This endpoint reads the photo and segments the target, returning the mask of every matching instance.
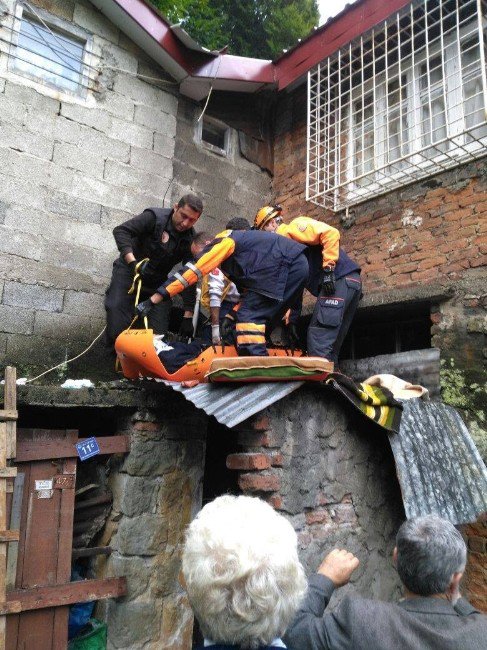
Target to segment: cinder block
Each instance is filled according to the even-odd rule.
[[[6,281],[3,296],[3,304],[14,307],[18,307],[42,310],[53,312],[60,312],[62,309],[64,290],[60,289],[55,289],[35,284],[25,284],[18,282],[12,282]]]
[[[93,150],[98,152],[98,154],[104,158],[111,158],[125,162],[129,162],[130,148],[129,144],[108,136],[94,129],[82,125],[78,145],[87,150]]]
[[[101,226],[111,231],[114,227],[136,215],[130,212],[108,207],[106,206],[102,206],[101,211]]]
[[[84,291],[72,291],[70,290],[65,292],[63,312],[66,314],[73,314],[78,316],[93,315],[97,313],[100,309],[100,296],[95,295]]]
[[[74,219],[84,221],[90,223],[101,223],[101,212],[102,206],[98,203],[94,203],[77,198],[63,192],[52,190],[47,193],[45,201],[45,207],[47,211],[62,215],[68,216]]]
[[[118,46],[111,43],[105,43],[102,47],[102,52],[101,52],[103,59],[102,67],[105,63],[108,65],[133,74],[137,73],[139,63],[137,57],[126,50]],[[121,74],[117,70],[115,74]]]
[[[110,130],[108,132],[109,137],[131,145],[141,147],[150,150],[152,149],[153,139],[153,131],[140,125],[112,118],[112,122]]]
[[[35,372],[40,372],[60,363],[79,352],[80,347],[78,343],[66,342],[59,339],[49,338],[19,333],[13,333],[7,336],[6,364],[15,365],[29,376],[34,376]],[[51,375],[51,379],[62,376],[62,367]]]
[[[0,114],[2,118],[2,124],[9,122],[16,124],[22,125],[28,108],[22,104],[19,104],[16,100],[6,96],[5,92],[6,86],[5,80],[3,80],[4,86],[0,96]]]
[[[51,216],[47,213],[39,209],[31,212],[23,207],[14,205],[7,210],[4,222],[8,228],[33,235],[40,235],[44,237],[48,240],[60,241],[67,241],[66,230],[67,224],[66,219],[53,215]]]
[[[101,131],[106,133],[110,131],[112,123],[112,117],[105,111],[90,107],[81,106],[77,104],[62,102],[61,107],[61,115],[71,120],[87,126],[96,128],[97,131]]]
[[[139,79],[131,77],[127,75],[120,75],[115,78],[113,90],[118,93],[131,99],[138,104],[143,104],[160,109],[163,104],[166,91],[159,89],[152,85]]]
[[[101,13],[90,5],[83,5],[77,2],[75,6],[73,17],[74,23],[85,29],[90,33],[98,35],[107,40],[113,43],[118,43],[119,35],[119,29]]]
[[[149,173],[164,177],[165,178],[172,178],[173,172],[173,166],[172,161],[165,157],[152,151],[148,151],[137,147],[131,147],[130,165],[139,170],[143,170]]]
[[[15,102],[20,107],[25,106],[29,106],[32,111],[43,113],[59,114],[60,101],[46,96],[27,86],[17,84],[13,82],[7,81],[5,88],[5,97]]]
[[[155,132],[154,135],[153,148],[155,152],[164,156],[171,159],[174,155],[175,147],[175,138],[167,135]]]
[[[104,110],[117,117],[123,120],[131,122],[134,120],[135,104],[133,100],[129,98],[109,90],[108,90],[97,97],[97,103],[100,110]]]
[[[92,273],[95,251],[86,247],[76,246],[70,242],[62,246],[45,246],[41,254],[41,261],[45,261],[59,269],[82,271],[87,270]]]
[[[177,124],[175,115],[167,113],[162,110],[140,104],[135,106],[135,110],[134,121],[137,123],[147,127],[154,131],[175,136],[176,132]]]
[[[104,158],[99,154],[97,150],[88,150],[81,147],[65,143],[54,143],[53,162],[63,167],[74,169],[90,176],[101,178],[103,177],[104,163]]]
[[[4,92],[5,87],[6,83],[6,80],[4,79],[0,79],[0,94]]]
[[[67,20],[72,21],[74,10],[75,4],[74,0],[36,0],[36,5],[44,8],[52,14],[60,17]]]
[[[61,313],[55,314],[43,311],[36,311],[34,321],[34,328],[33,333],[39,336],[61,340],[64,344],[71,341],[90,342],[91,333],[90,318],[77,315],[67,314]]]
[[[167,179],[151,174],[128,165],[124,165],[116,161],[107,160],[105,166],[105,171],[104,178],[109,182],[115,185],[126,187],[138,188],[142,187],[147,191],[156,195],[163,193],[167,185]]]
[[[27,260],[40,260],[42,245],[40,236],[33,236],[5,226],[0,226],[0,252],[19,256]],[[1,214],[2,204],[0,201],[0,212]]]
[[[34,310],[30,309],[16,308],[2,304],[0,307],[0,330],[9,333],[14,333],[29,334],[33,331],[34,315]]]
[[[27,105],[27,110],[25,114],[24,123],[25,128],[33,133],[41,133],[45,138],[67,142],[76,143],[80,141],[81,125],[57,114],[37,112],[31,107]]]
[[[33,181],[37,184],[42,185],[47,184],[48,180],[51,163],[26,153],[15,151],[11,149],[0,148],[0,169],[2,169],[2,175],[12,176],[13,177]]]
[[[53,151],[53,141],[40,135],[30,133],[20,125],[16,125],[4,123],[2,125],[2,139],[1,146],[7,147],[28,153],[40,158],[51,160]]]

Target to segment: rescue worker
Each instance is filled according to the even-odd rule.
[[[287,224],[279,222],[282,211],[281,206],[263,206],[256,214],[254,224],[255,230],[273,232],[307,246],[307,254],[309,266],[309,276],[306,287],[311,294],[317,298],[307,335],[307,352],[309,356],[318,356],[337,363],[341,346],[350,326],[362,295],[362,286],[359,265],[351,259],[339,245],[340,234],[337,229],[323,222],[304,216],[299,216]],[[293,305],[287,331],[288,340],[296,344],[300,341],[295,326],[301,310],[301,302]]]
[[[156,305],[171,298],[218,267],[235,283],[241,295],[241,301],[238,310],[234,312],[236,321],[236,343],[238,354],[242,356],[267,356],[265,332],[266,324],[275,319],[281,317],[288,307],[302,292],[308,276],[308,265],[303,245],[277,236],[273,233],[263,232],[226,230],[219,234],[203,251],[196,263],[187,263],[181,271],[168,278],[151,297],[138,305],[137,310],[142,317],[148,315]]]
[[[192,194],[186,194],[171,208],[148,208],[138,215],[114,228],[113,233],[120,256],[114,261],[111,282],[106,292],[105,303],[107,318],[106,340],[109,345],[113,345],[118,335],[129,326],[133,318],[135,295],[128,293],[138,272],[142,280],[142,298],[151,295],[168,276],[173,267],[180,262],[186,263],[194,257],[203,247],[191,249],[195,234],[193,227],[203,211],[203,204],[199,197]],[[179,332],[180,336],[191,336],[193,330],[192,319],[196,298],[196,287],[183,294],[184,315]],[[168,328],[171,302],[167,302],[151,312],[149,322],[155,333],[165,333]]]
[[[221,336],[220,327],[224,321],[226,315],[233,310],[240,301],[240,294],[235,284],[228,279],[218,267],[203,278],[201,285],[201,305],[209,314],[209,324],[205,324],[202,335],[203,338],[209,340],[213,345],[217,345],[221,343]],[[225,226],[225,230],[242,230],[246,231],[251,229],[251,225],[247,219],[240,217],[234,217]]]

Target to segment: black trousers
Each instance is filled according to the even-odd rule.
[[[359,272],[355,271],[336,281],[336,289],[334,294],[329,296],[318,296],[308,331],[307,342],[307,355],[322,357],[337,363],[341,346],[351,324],[362,295],[362,285]]]
[[[133,278],[132,271],[119,257],[113,264],[111,281],[105,295],[105,304],[107,328],[106,333],[106,341],[108,345],[113,345],[118,335],[130,325],[135,314],[135,295],[127,293],[131,286]],[[148,318],[149,325],[156,334],[162,334],[168,331],[169,318],[172,302],[168,300],[160,303],[153,308]],[[142,290],[139,301],[145,300],[153,294],[153,289]],[[134,327],[144,327],[143,322],[137,320]]]

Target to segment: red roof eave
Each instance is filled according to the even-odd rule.
[[[247,85],[251,92],[260,87],[277,87],[281,91],[301,78],[318,63],[351,41],[380,23],[394,13],[411,3],[411,0],[358,0],[353,4],[346,7],[343,11],[275,61],[269,61],[221,53],[197,51],[186,46],[175,34],[169,24],[159,12],[145,0],[91,0],[101,9],[111,3],[124,13],[130,21],[149,36],[179,68],[182,77],[186,76],[187,82],[204,80],[214,82],[216,87],[224,89],[226,82],[234,89],[236,81],[239,90],[245,92]],[[118,25],[123,30],[122,20],[119,14]]]

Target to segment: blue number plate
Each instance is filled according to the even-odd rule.
[[[100,449],[97,442],[95,437],[91,437],[86,439],[81,442],[76,443],[76,446],[80,460],[83,461],[92,457],[100,453]]]

